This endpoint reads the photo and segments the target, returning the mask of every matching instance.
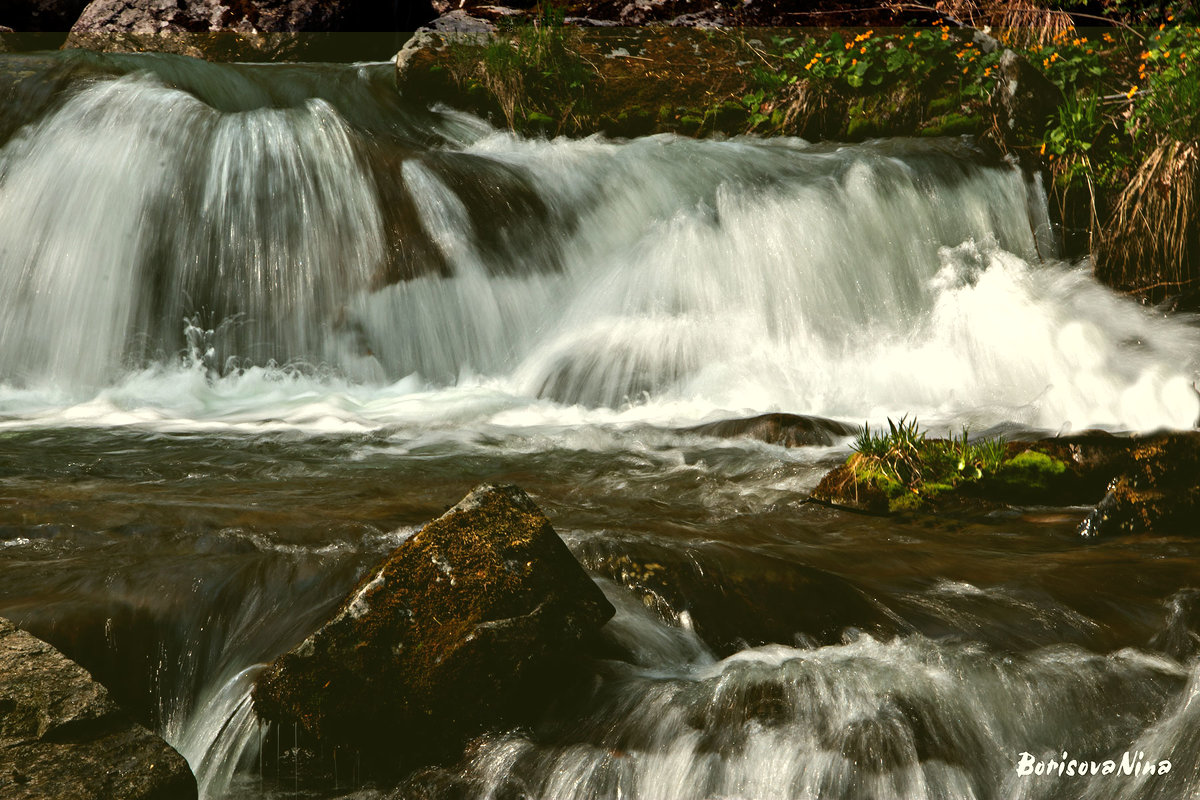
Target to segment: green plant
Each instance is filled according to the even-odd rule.
[[[564,25],[565,9],[556,3],[544,2],[539,5],[532,21],[505,22],[484,48],[480,62],[480,81],[495,97],[510,126],[516,129],[541,132],[552,126],[546,122],[562,120],[564,105],[567,114],[586,108],[591,84],[596,75],[596,69],[579,55],[579,28]]]
[[[914,510],[941,494],[1003,473],[1006,468],[1007,442],[1001,437],[990,437],[972,442],[966,427],[957,437],[950,431],[945,439],[930,439],[920,429],[916,419],[909,421],[905,415],[897,422],[888,418],[888,432],[872,432],[868,425],[864,425],[851,445],[853,453],[848,462],[856,482],[871,484],[887,498],[891,510]]]

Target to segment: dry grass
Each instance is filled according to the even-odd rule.
[[[1200,142],[1169,142],[1155,148],[1117,198],[1110,221],[1102,233],[1096,271],[1098,276],[1110,285],[1127,291],[1159,297],[1191,287],[1199,278],[1196,261],[1200,261],[1200,215],[1196,193],[1200,163]]]

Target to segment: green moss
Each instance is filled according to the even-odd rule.
[[[924,136],[950,136],[974,133],[982,129],[982,121],[980,117],[956,113],[948,113],[932,121],[923,128],[920,133]]]
[[[927,498],[916,492],[904,492],[894,497],[888,499],[888,510],[892,513],[900,513],[918,511],[923,509],[927,503]]]
[[[1036,450],[1026,450],[1003,463],[996,477],[1004,484],[1013,488],[1042,491],[1051,489],[1060,477],[1067,473],[1068,467],[1064,462]]]

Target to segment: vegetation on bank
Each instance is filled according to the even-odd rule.
[[[1054,9],[1003,18],[1024,24],[987,34],[943,18],[941,25],[884,30],[586,29],[565,25],[561,7],[543,3],[534,14],[502,25],[494,36],[449,38],[441,51],[423,53],[408,69],[406,90],[450,99],[496,116],[514,130],[531,135],[643,135],[652,133],[797,135],[810,139],[858,140],[881,135],[971,135],[1030,164],[1040,163],[1048,172],[1071,250],[1092,255],[1097,276],[1113,287],[1156,301],[1200,287],[1200,222],[1194,195],[1200,161],[1200,67],[1200,28],[1180,25],[1168,8],[1169,23],[1145,30],[1122,23],[1101,29],[1077,30],[1069,13]],[[1002,62],[1007,49],[1020,56],[1025,82],[1042,81],[1026,104],[1027,124],[1009,127],[998,118],[997,87],[1015,75]],[[1090,7],[1066,3],[1085,19]],[[1104,14],[1132,16],[1117,5]]]
[[[853,452],[843,467],[827,475],[813,495],[834,502],[849,500],[868,509],[896,513],[935,508],[949,498],[964,495],[974,497],[1043,497],[1055,491],[1067,472],[1067,464],[1040,450],[1010,444],[1001,437],[990,437],[972,441],[965,428],[959,436],[949,433],[946,438],[930,438],[919,428],[916,419],[901,418],[898,422],[888,420],[889,432],[874,433],[865,424],[852,445]]]

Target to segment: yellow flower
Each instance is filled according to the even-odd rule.
[[[1138,89],[1138,85],[1133,85],[1126,95],[1128,99],[1132,99],[1135,94],[1137,93]]]
[[[950,34],[943,32],[941,38],[944,41],[948,39]]]
[[[1041,155],[1045,155],[1046,145],[1045,141],[1041,144],[1040,153]]]

